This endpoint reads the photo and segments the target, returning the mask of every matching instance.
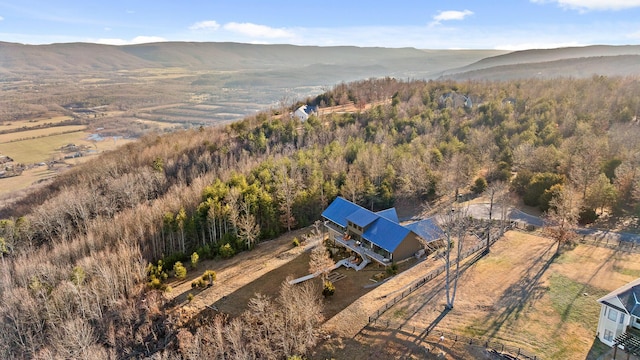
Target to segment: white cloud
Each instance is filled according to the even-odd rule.
[[[457,20],[462,20],[466,17],[472,15],[473,13],[472,11],[468,10],[460,11],[450,10],[448,11],[442,11],[437,15],[434,16],[433,19],[438,22],[442,21]]]
[[[640,7],[640,0],[530,0],[535,3],[557,3],[559,6],[564,8],[582,11],[592,11],[620,10]]]
[[[444,11],[440,11],[437,15],[433,16],[433,20],[430,24],[430,26],[440,25],[442,21],[463,20],[467,17],[474,14],[471,10],[466,9],[463,11],[452,10]]]
[[[130,43],[126,40],[117,38],[102,38],[95,40],[95,43],[109,45],[126,45]]]
[[[4,19],[4,17],[0,16],[0,21],[3,21]]]
[[[164,42],[168,40],[164,38],[157,36],[138,36],[134,38],[131,41],[132,44],[148,43],[159,42]]]
[[[217,30],[220,26],[216,21],[212,20],[206,20],[208,21],[203,21],[197,22],[190,26],[189,29],[195,31],[200,30],[204,30],[213,31]]]
[[[106,31],[110,31],[113,29],[109,27],[105,27],[104,30]]]
[[[117,38],[104,38],[98,39],[94,41],[96,43],[110,45],[126,45],[148,43],[159,42],[163,42],[167,41],[166,39],[161,37],[155,36],[138,36],[130,40],[128,40]]]
[[[268,27],[268,26],[250,23],[241,23],[231,22],[224,25],[223,27],[225,30],[256,38],[290,38],[295,37],[293,33],[285,29]]]

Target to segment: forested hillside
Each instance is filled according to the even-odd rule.
[[[322,112],[302,124],[298,119],[264,113],[224,127],[208,127],[159,136],[150,135],[71,170],[8,209],[3,209],[6,219],[0,222],[2,277],[0,283],[0,358],[62,357],[99,358],[126,356],[174,355],[182,349],[176,337],[179,328],[166,314],[161,297],[147,285],[147,265],[163,258],[168,265],[196,251],[203,258],[228,257],[292,229],[306,226],[318,219],[322,209],[338,195],[375,210],[390,206],[400,199],[428,203],[449,199],[459,192],[467,192],[478,177],[490,182],[509,181],[526,204],[547,209],[552,198],[566,189],[575,189],[584,205],[580,208],[584,222],[602,212],[628,218],[636,216],[640,202],[640,97],[640,79],[595,77],[584,79],[529,80],[505,82],[403,82],[389,78],[339,85],[307,103],[326,106],[354,102],[362,110],[350,113]],[[257,345],[236,343],[228,346],[228,357],[241,356],[243,348]],[[300,354],[302,348],[290,347],[277,354]],[[277,346],[267,341],[260,346]]]

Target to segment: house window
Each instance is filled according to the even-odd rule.
[[[604,332],[604,339],[611,342],[612,340],[613,342],[613,332],[607,329],[605,329]]]
[[[623,324],[625,318],[625,314],[623,313],[620,314],[620,319],[619,323],[622,324]]]
[[[615,309],[609,308],[608,317],[608,319],[615,322],[617,319],[618,312]]]

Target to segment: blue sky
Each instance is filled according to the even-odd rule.
[[[67,1],[53,0],[15,0],[8,2],[0,0],[0,41],[34,44],[69,42],[90,42],[119,45],[161,41],[225,41],[251,43],[311,45],[324,46],[342,45],[396,47],[412,47],[426,49],[505,49],[510,50],[603,44],[617,45],[640,44],[640,0],[496,0],[486,1],[472,0],[432,1],[426,0],[308,1],[260,0],[154,0]]]

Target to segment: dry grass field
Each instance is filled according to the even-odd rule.
[[[0,124],[0,131],[12,131],[18,129],[22,129],[27,130],[36,127],[53,125],[72,120],[72,117],[68,116],[53,116],[46,118],[39,118],[27,120],[9,121]]]
[[[82,131],[78,131],[69,133],[16,141],[6,143],[0,143],[0,153],[10,156],[15,162],[19,163],[28,164],[37,163],[49,160],[59,153],[58,149],[61,147],[71,143],[78,145],[83,144],[90,145],[89,141],[83,141],[89,134]],[[11,134],[18,137],[20,133]]]
[[[0,143],[9,143],[17,141],[47,137],[51,136],[77,132],[85,130],[87,126],[81,125],[69,125],[65,126],[59,126],[15,132],[4,134],[0,134]]]
[[[0,196],[16,191],[23,190],[40,181],[48,179],[55,176],[56,172],[48,169],[46,166],[40,166],[26,170],[19,176],[4,178],[0,178]]]
[[[365,327],[353,337],[330,340],[320,346],[315,358],[322,358],[330,354],[344,354],[334,358],[364,359],[375,358],[429,358],[426,354],[445,354],[445,358],[491,358],[484,348],[467,346],[450,338],[440,341],[439,332],[498,343],[546,359],[594,359],[607,348],[594,338],[600,309],[596,299],[640,276],[640,254],[627,254],[608,249],[582,245],[555,256],[555,245],[551,240],[530,234],[509,231],[493,248],[491,253],[465,268],[461,276],[454,308],[449,312],[444,311],[445,297],[442,275],[390,308],[374,325]]]

